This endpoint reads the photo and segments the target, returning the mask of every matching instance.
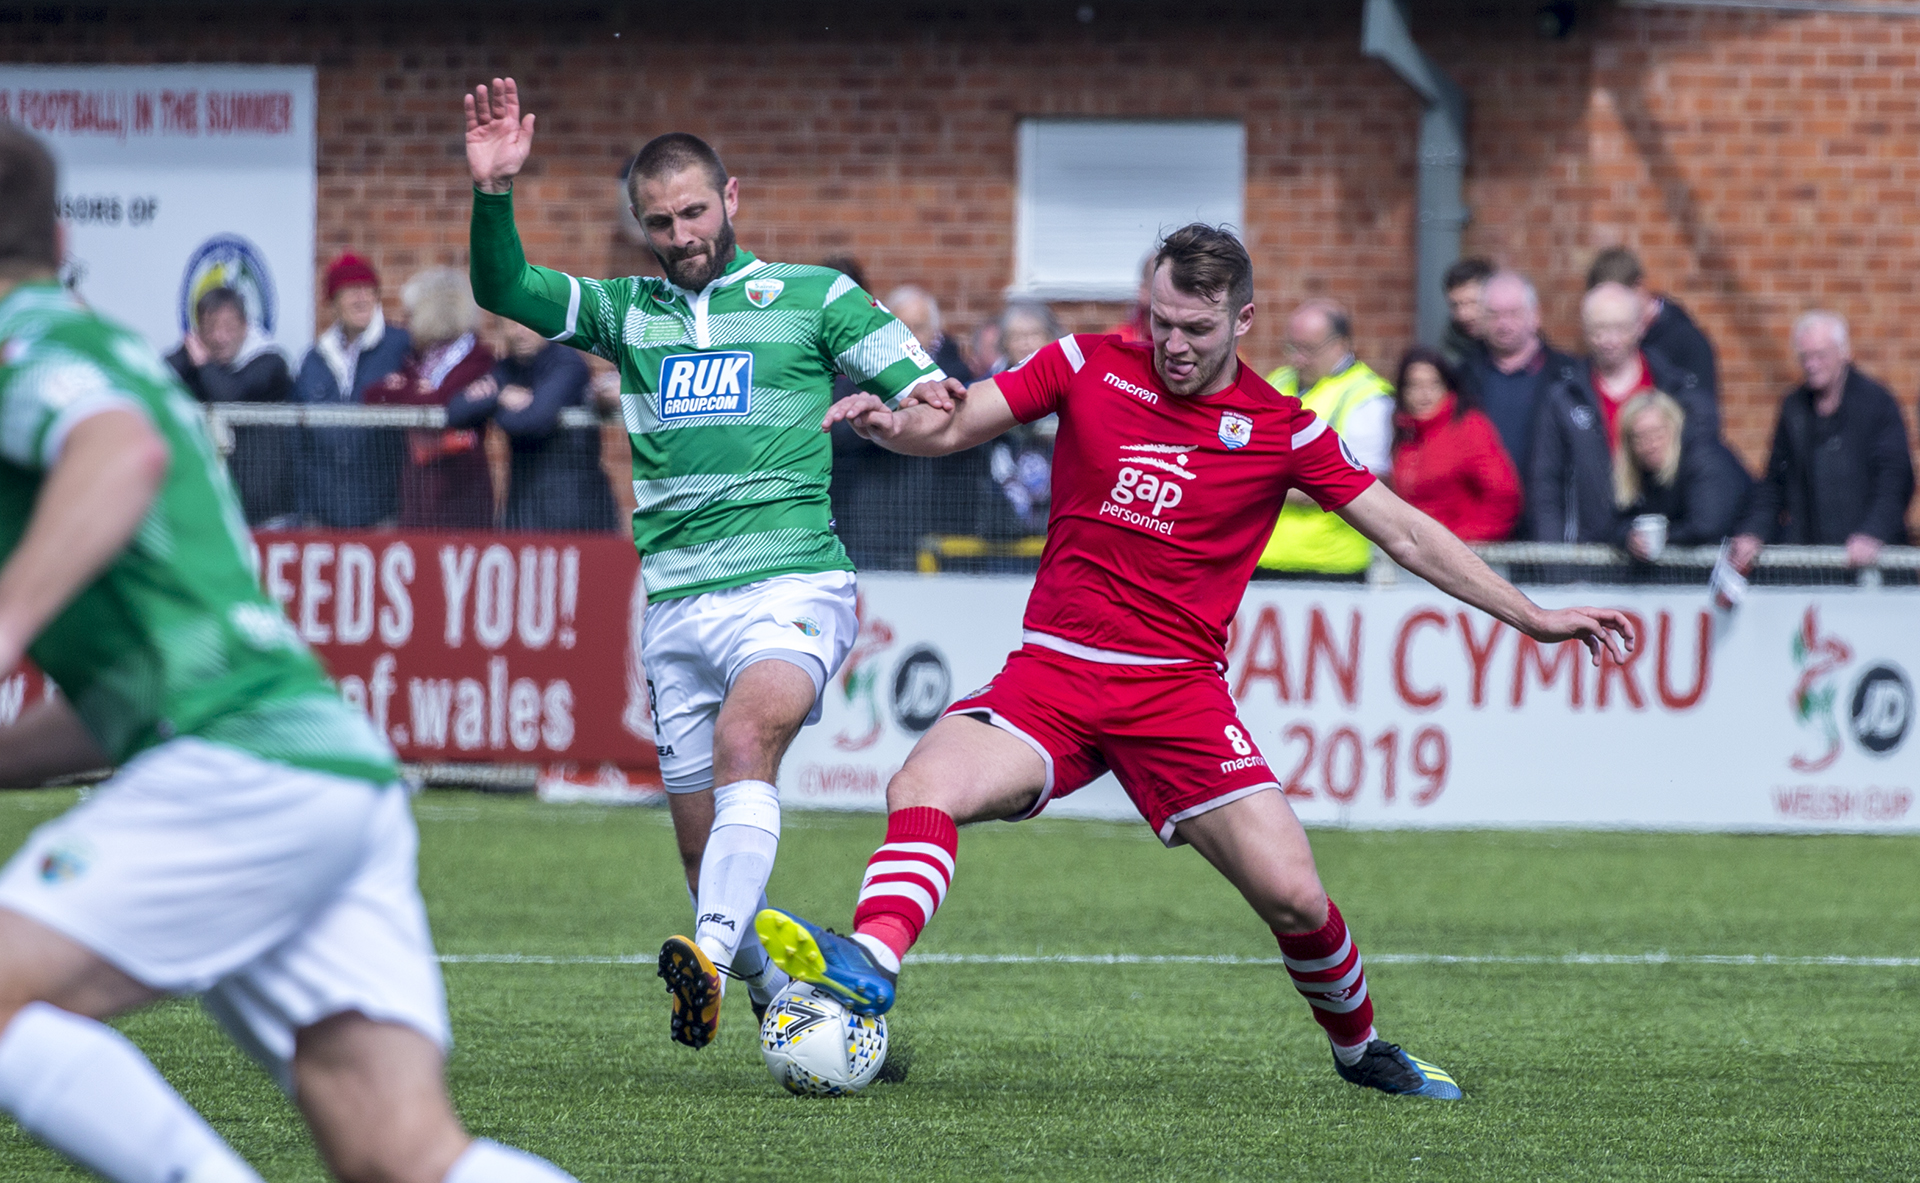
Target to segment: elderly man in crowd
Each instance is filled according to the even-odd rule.
[[[260,329],[251,324],[243,298],[234,289],[222,286],[205,290],[195,303],[193,327],[177,350],[166,359],[188,390],[202,403],[273,403],[287,400],[292,384],[288,363],[282,352]],[[248,523],[259,525],[288,514],[294,509],[294,490],[287,455],[287,429],[271,426],[234,428],[234,449],[229,465]]]
[[[1484,339],[1483,296],[1485,283],[1496,271],[1489,260],[1478,257],[1459,259],[1445,270],[1442,282],[1449,309],[1449,322],[1438,347],[1450,365],[1459,368]]]
[[[945,335],[941,310],[938,303],[930,293],[918,285],[903,283],[888,293],[884,302],[910,331],[925,350],[946,373],[969,385],[973,380],[972,371],[964,358],[959,343]]]
[[[1395,404],[1391,384],[1354,355],[1350,314],[1333,300],[1315,299],[1302,303],[1288,319],[1286,348],[1292,364],[1275,370],[1267,380],[1283,394],[1296,396],[1345,441],[1353,456],[1381,479],[1390,477]],[[1274,533],[1259,560],[1256,579],[1263,573],[1349,577],[1363,575],[1371,560],[1371,543],[1336,515],[1324,513],[1305,494],[1290,490]]]
[[[1695,375],[1704,389],[1717,400],[1718,391],[1716,354],[1711,342],[1683,307],[1669,295],[1654,293],[1647,284],[1640,261],[1632,250],[1621,245],[1601,250],[1588,271],[1588,290],[1610,281],[1633,289],[1643,300],[1642,348],[1649,353],[1663,358],[1672,365]]]
[[[1805,313],[1794,325],[1791,341],[1806,381],[1786,395],[1780,409],[1768,464],[1738,535],[1733,540],[1730,560],[1742,571],[1750,570],[1765,543],[1845,545],[1850,565],[1867,566],[1876,562],[1882,545],[1906,542],[1905,514],[1914,489],[1914,471],[1903,418],[1889,390],[1853,365],[1847,321],[1834,312],[1816,311]]]
[[[1537,290],[1525,277],[1506,269],[1490,275],[1481,288],[1480,346],[1469,350],[1461,368],[1463,386],[1475,395],[1481,409],[1493,423],[1508,454],[1524,483],[1529,470],[1535,413],[1543,401],[1546,389],[1556,381],[1571,381],[1579,363],[1573,358],[1549,347],[1541,333]]]
[[[325,292],[335,318],[303,360],[293,390],[294,401],[309,404],[364,404],[368,389],[398,370],[412,351],[408,331],[385,324],[376,271],[365,259],[347,252],[334,261],[325,272]],[[304,432],[305,454],[297,472],[301,515],[310,521],[331,527],[360,528],[391,520],[397,515],[398,485],[391,478],[402,462],[402,436],[398,431],[369,428],[313,428]],[[369,474],[381,474],[382,480],[369,480]]]
[[[1537,414],[1527,476],[1529,537],[1536,541],[1607,542],[1614,534],[1613,454],[1618,440],[1621,409],[1634,398],[1657,391],[1669,395],[1685,412],[1685,438],[1718,438],[1718,418],[1712,400],[1694,375],[1640,349],[1640,331],[1644,321],[1644,301],[1631,287],[1605,282],[1588,292],[1582,304],[1582,326],[1590,351],[1587,363],[1549,385]]]

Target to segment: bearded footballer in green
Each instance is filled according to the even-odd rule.
[[[531,149],[535,116],[522,114],[514,81],[497,79],[466,98],[468,160],[475,187],[470,244],[473,289],[480,306],[616,364],[633,458],[634,536],[649,604],[642,639],[661,767],[688,882],[696,896],[694,937],[671,937],[661,949],[660,972],[672,997],[671,1035],[696,1049],[711,1041],[727,976],[746,981],[756,1015],[785,983],[751,930],[777,850],[780,810],[774,776],[799,727],[818,720],[825,686],[858,635],[852,565],[832,529],[829,498],[830,442],[821,426],[837,373],[889,402],[911,397],[947,409],[962,387],[939,370],[905,325],[844,275],[829,268],[768,262],[736,245],[733,228],[740,187],[708,144],[684,132],[660,136],[643,147],[628,176],[631,205],[666,276],[592,280],[528,265],[514,226],[511,188]]]

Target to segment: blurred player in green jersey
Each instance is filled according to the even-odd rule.
[[[442,1074],[449,1033],[441,979],[416,881],[417,836],[389,743],[340,698],[318,662],[253,577],[240,509],[196,405],[139,337],[88,312],[54,280],[60,254],[53,159],[33,136],[0,121],[0,672],[29,655],[61,690],[0,732],[0,786],[111,765],[120,770],[77,808],[38,829],[0,872],[0,1107],[45,1143],[115,1183],[245,1183],[259,1178],[104,1019],[168,994],[192,994],[295,1100],[337,1177],[427,1183],[538,1183],[571,1178],[537,1158],[468,1136],[451,1109]]]

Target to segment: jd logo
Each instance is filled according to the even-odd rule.
[[[896,667],[892,689],[892,709],[895,720],[901,728],[915,735],[924,733],[937,721],[951,701],[951,679],[947,664],[939,651],[929,645],[920,645],[909,651]]]
[[[749,413],[752,382],[752,354],[742,351],[670,355],[662,359],[658,379],[661,419],[668,422],[698,416],[721,415],[744,416]]]
[[[1891,663],[1881,663],[1868,668],[1857,682],[1850,702],[1850,720],[1852,733],[1861,746],[1876,756],[1888,756],[1901,745],[1912,725],[1915,706],[1913,689],[1902,671]]]

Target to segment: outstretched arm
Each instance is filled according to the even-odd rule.
[[[1577,639],[1587,646],[1598,665],[1604,648],[1614,661],[1622,662],[1637,642],[1627,616],[1612,609],[1586,607],[1544,610],[1495,572],[1447,529],[1376,482],[1337,511],[1346,522],[1382,548],[1397,563],[1452,596],[1482,610],[1539,641],[1554,642]]]
[[[942,384],[924,383],[908,393],[897,409],[889,409],[885,402],[870,393],[858,392],[833,404],[822,423],[822,430],[830,430],[837,423],[846,421],[856,434],[897,453],[921,456],[939,456],[968,449],[1002,434],[1019,423],[1002,392],[991,378],[974,384],[956,401]]]

